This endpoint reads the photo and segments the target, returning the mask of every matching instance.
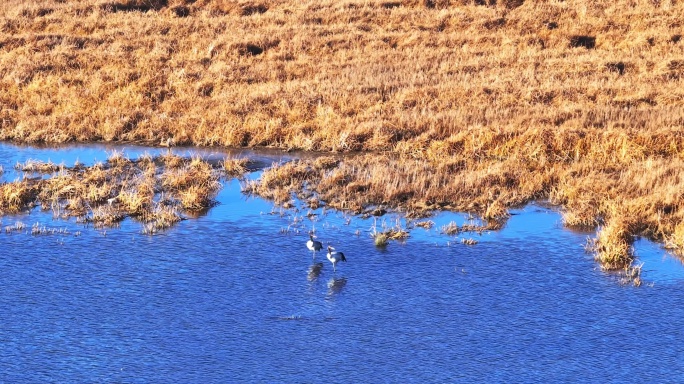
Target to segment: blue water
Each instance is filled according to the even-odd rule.
[[[684,372],[684,328],[679,324],[684,315],[684,269],[678,259],[668,255],[658,245],[641,240],[636,248],[644,267],[642,287],[620,284],[617,278],[603,272],[583,248],[588,234],[563,229],[557,212],[535,204],[516,211],[502,231],[464,235],[480,241],[474,246],[461,245],[458,238],[440,233],[440,227],[453,220],[462,223],[465,215],[444,212],[436,216],[433,229],[413,228],[406,243],[391,242],[385,249],[376,248],[369,234],[374,220],[346,216],[338,212],[318,210],[312,221],[306,211],[281,210],[266,201],[241,195],[238,180],[226,181],[217,199],[220,204],[202,216],[190,219],[157,236],[144,235],[136,221],[125,220],[119,228],[95,229],[38,212],[2,217],[2,227],[25,223],[25,231],[0,235],[0,383],[68,382],[143,383],[213,383],[328,382],[332,383],[459,382],[681,382]],[[0,144],[0,165],[8,172],[16,161],[45,158],[68,164],[76,157],[86,163],[110,150],[100,145],[54,150]],[[313,258],[304,245],[312,228],[320,240],[347,254],[348,263],[339,263],[336,274],[322,253]],[[31,225],[37,222],[64,232],[31,236]],[[281,160],[277,154],[243,152],[268,162]],[[320,275],[308,273],[313,262],[324,262]],[[384,218],[387,226],[403,220],[390,215]]]

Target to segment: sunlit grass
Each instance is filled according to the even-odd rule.
[[[182,220],[181,212],[207,209],[213,205],[216,194],[220,187],[219,174],[223,171],[224,163],[230,163],[230,158],[215,167],[198,157],[188,159],[172,157],[154,158],[147,156],[133,162],[119,152],[111,154],[106,164],[98,163],[91,166],[77,164],[72,167],[60,166],[58,171],[50,177],[39,179],[28,179],[0,184],[0,214],[16,213],[39,205],[44,210],[52,210],[55,217],[76,217],[79,222],[92,223],[99,227],[114,226],[127,217],[131,217],[142,222],[146,233],[153,233],[170,227]],[[30,164],[26,172],[37,172],[33,165],[45,163],[30,160],[17,169],[24,169],[26,164]],[[232,172],[237,177],[241,168],[236,166]]]
[[[378,247],[384,247],[388,245],[390,240],[401,241],[405,241],[409,236],[409,232],[402,227],[398,219],[394,226],[390,226],[383,220],[381,223],[381,227],[379,230],[377,224],[377,220],[374,220],[373,226],[371,227],[370,234],[374,241],[374,244]]]
[[[0,214],[17,213],[23,210],[31,208],[35,204],[35,200],[39,191],[36,186],[36,183],[26,180],[25,180],[8,183],[0,183]]]

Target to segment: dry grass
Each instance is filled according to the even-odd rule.
[[[240,176],[245,174],[248,170],[247,166],[248,164],[248,159],[234,159],[226,158],[222,164],[223,166],[223,170],[227,176],[234,177]]]
[[[18,221],[12,226],[6,226],[4,229],[6,234],[9,234],[17,232],[21,232],[25,230],[27,226],[22,222]]]
[[[384,247],[388,244],[390,240],[401,241],[405,241],[409,237],[409,233],[402,227],[400,222],[401,221],[397,220],[394,226],[390,226],[383,220],[381,223],[381,229],[379,230],[377,226],[377,219],[375,219],[372,227],[371,228],[370,235],[374,240],[375,245],[379,247]]]
[[[450,138],[466,129],[490,128],[518,134],[530,129],[581,130],[588,128],[648,131],[681,128],[684,68],[681,21],[684,17],[684,3],[671,1],[481,1],[290,1],[170,0],[160,1],[106,0],[23,1],[9,0],[0,5],[0,98],[2,102],[0,138],[27,141],[65,142],[74,140],[139,141],[156,144],[169,139],[178,145],[271,146],[280,148],[330,151],[393,150],[424,156],[421,152],[448,146]]]
[[[187,159],[166,157],[152,158],[147,155],[134,162],[119,153],[113,153],[106,162],[87,167],[79,163],[73,167],[60,166],[60,170],[47,179],[30,179],[0,184],[0,214],[14,213],[39,205],[44,210],[52,210],[56,217],[77,217],[79,222],[90,223],[100,227],[113,226],[127,217],[132,217],[146,224],[143,232],[152,233],[168,228],[182,220],[181,213],[209,208],[220,186],[219,176],[224,164],[214,166],[199,158]],[[34,172],[34,168],[29,168],[29,172]],[[31,164],[39,163],[31,160]]]
[[[462,238],[461,241],[462,244],[472,246],[470,245],[475,245],[479,242],[478,241],[472,238]]]
[[[452,236],[454,235],[458,235],[458,234],[460,230],[458,224],[453,221],[450,222],[450,223],[441,227],[441,232],[448,235]]]
[[[35,236],[40,235],[68,235],[69,233],[66,228],[50,228],[45,225],[41,225],[40,223],[36,222],[31,228],[31,235]]]
[[[40,173],[47,174],[56,172],[63,168],[63,165],[58,165],[50,161],[43,161],[30,159],[23,163],[17,163],[14,168],[23,172]]]
[[[59,142],[95,140],[230,146],[259,146],[332,152],[373,151],[354,158],[327,158],[278,166],[244,188],[287,205],[295,196],[359,214],[378,207],[397,208],[417,217],[438,208],[479,213],[490,229],[504,224],[508,208],[541,197],[563,206],[566,225],[602,227],[600,254],[623,256],[601,256],[607,269],[631,264],[628,246],[638,233],[666,242],[675,249],[684,250],[681,167],[684,156],[684,75],[683,2],[671,0],[563,1],[516,0],[496,1],[447,0],[347,1],[113,0],[7,1],[0,7],[0,139],[34,142]],[[97,181],[89,192],[96,202],[114,195]],[[203,195],[185,188],[186,205],[207,202]],[[130,207],[149,205],[144,191]],[[167,169],[187,166],[170,156]]]
[[[147,218],[147,222],[144,227],[143,232],[149,234],[157,233],[158,231],[166,229],[181,221],[182,219],[176,208],[172,206],[159,204],[152,210]]]
[[[264,172],[262,179],[249,185],[247,190],[281,202],[288,201],[292,196],[315,197],[330,207],[361,213],[378,206],[403,211],[418,217],[438,209],[477,212],[484,218],[485,224],[452,225],[454,231],[480,232],[501,227],[507,217],[506,209],[536,199],[548,199],[564,207],[564,217],[568,226],[603,226],[598,238],[597,257],[605,269],[621,269],[631,265],[633,257],[630,251],[634,236],[641,235],[660,241],[667,241],[670,248],[684,251],[684,211],[682,201],[684,194],[684,162],[678,157],[649,156],[645,158],[631,154],[612,167],[601,168],[598,161],[557,161],[534,159],[535,153],[517,153],[500,162],[480,161],[454,156],[459,168],[423,160],[407,159],[398,160],[384,155],[372,154],[346,158],[331,169],[322,169],[312,160],[303,160],[275,166]],[[588,141],[581,144],[590,151],[601,143]],[[482,157],[490,156],[487,151],[483,151]]]
[[[427,230],[431,229],[435,224],[433,221],[429,220],[423,220],[425,221],[420,221],[415,223],[415,226],[418,227],[423,228]]]
[[[0,183],[0,214],[6,214],[17,213],[23,210],[30,209],[35,205],[34,202],[39,191],[35,183],[28,180],[24,180],[11,183]]]
[[[204,209],[210,207],[213,198],[220,187],[217,174],[209,163],[203,161],[199,158],[193,158],[190,162],[183,167],[167,170],[161,177],[162,185],[179,197],[183,209],[196,210]]]

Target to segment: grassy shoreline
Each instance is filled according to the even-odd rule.
[[[684,3],[672,1],[492,1],[444,0],[362,1],[94,0],[32,1],[11,0],[0,6],[0,139],[32,143],[59,143],[92,141],[234,147],[259,147],[338,153],[359,153],[327,165],[308,159],[270,169],[252,191],[282,201],[286,190],[302,192],[304,185],[332,207],[356,211],[363,207],[384,205],[418,215],[433,208],[473,211],[494,223],[505,220],[507,208],[541,198],[563,207],[565,225],[600,228],[594,248],[604,269],[622,269],[632,264],[631,243],[638,234],[663,242],[675,251],[684,249],[684,79]]]

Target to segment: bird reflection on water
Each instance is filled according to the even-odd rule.
[[[346,285],[347,283],[347,278],[334,278],[334,277],[329,280],[327,285],[328,289],[328,296],[330,296],[341,293],[341,292]]]
[[[308,274],[307,277],[310,282],[312,282],[318,279],[321,273],[323,267],[323,263],[319,262],[311,265],[308,270]]]

